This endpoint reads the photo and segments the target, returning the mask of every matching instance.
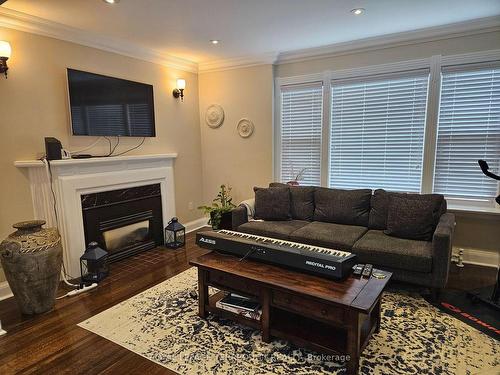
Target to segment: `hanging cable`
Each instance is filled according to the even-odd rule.
[[[101,136],[94,142],[90,145],[86,147],[83,149],[72,151],[70,150],[69,152],[72,154],[76,154],[81,152],[86,151],[94,147],[103,137]]]
[[[51,192],[52,193],[53,203],[53,208],[56,225],[57,229],[59,226],[59,224],[56,201],[56,197],[55,192],[53,186],[53,181],[52,172],[50,164],[50,161],[45,158],[47,157],[43,157],[42,161],[45,165],[48,172],[49,183]],[[63,270],[62,274],[63,280],[67,285],[78,288],[79,286],[80,285],[70,283],[67,278],[74,279],[72,276],[67,273],[64,262],[63,260],[62,265]]]
[[[136,146],[120,153],[119,153],[114,156],[119,156],[134,150],[140,147],[145,142],[145,138],[147,137],[143,137],[142,141]]]

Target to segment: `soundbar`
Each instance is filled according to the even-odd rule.
[[[247,258],[293,269],[333,279],[345,279],[351,272],[353,267],[356,263],[356,255],[348,252],[311,245],[227,230],[210,231],[198,232],[195,240],[200,247],[234,255],[243,260]]]

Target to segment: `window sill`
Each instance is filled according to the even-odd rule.
[[[458,204],[448,203],[448,211],[453,213],[460,214],[468,214],[486,216],[495,216],[500,217],[500,208],[498,205],[495,207],[484,207],[478,206],[462,205]]]

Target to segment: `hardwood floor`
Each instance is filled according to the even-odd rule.
[[[21,316],[13,298],[0,301],[0,317],[3,327],[8,333],[0,338],[0,374],[71,374],[172,374],[172,372],[120,346],[77,326],[80,322],[165,280],[189,268],[188,261],[207,252],[196,246],[194,233],[187,235],[185,249],[174,250],[158,248],[111,265],[110,276],[101,283],[98,288],[85,294],[58,300],[53,311],[34,317]],[[66,290],[61,290],[59,294],[65,294]]]
[[[111,265],[111,275],[101,283],[98,288],[88,293],[58,300],[53,311],[34,317],[21,316],[13,298],[0,301],[0,319],[8,334],[0,338],[0,375],[19,373],[34,374],[172,374],[172,372],[122,347],[77,326],[80,322],[161,282],[189,268],[188,261],[207,252],[194,244],[195,237],[192,233],[187,236],[187,243],[185,249],[172,250],[159,248]],[[486,267],[470,266],[458,270],[452,265],[449,288],[470,289],[494,283],[495,271]],[[60,295],[67,291],[61,290]]]

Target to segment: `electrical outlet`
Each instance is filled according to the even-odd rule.
[[[193,210],[194,208],[193,202],[189,202],[188,204],[188,208],[189,210]]]

